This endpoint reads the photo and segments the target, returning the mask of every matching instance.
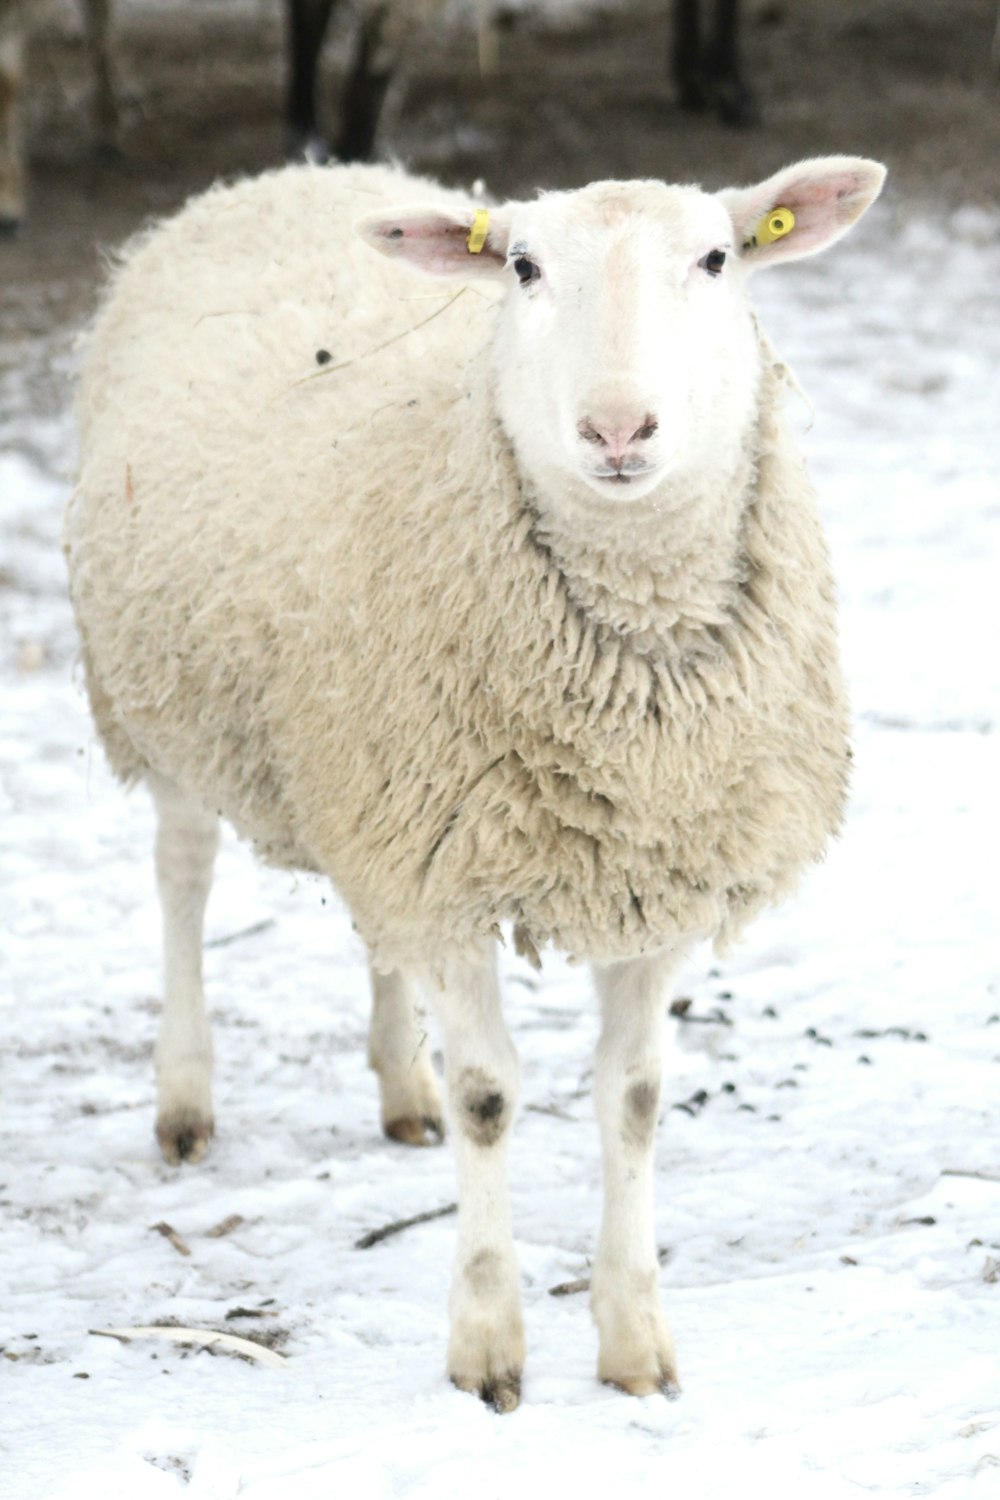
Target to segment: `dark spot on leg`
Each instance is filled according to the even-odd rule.
[[[502,1263],[500,1257],[495,1251],[485,1249],[476,1253],[464,1266],[464,1276],[474,1294],[480,1298],[489,1298],[500,1291]]]
[[[625,1097],[625,1118],[624,1122],[626,1133],[640,1144],[647,1144],[652,1138],[656,1124],[659,1102],[659,1083],[651,1080],[640,1080],[630,1086]]]
[[[481,1121],[485,1122],[497,1119],[502,1113],[504,1102],[502,1094],[495,1092],[483,1096],[473,1107]]]
[[[504,1095],[494,1080],[483,1069],[471,1068],[464,1071],[459,1081],[460,1123],[462,1130],[482,1147],[494,1145],[505,1131],[509,1122],[509,1113]]]

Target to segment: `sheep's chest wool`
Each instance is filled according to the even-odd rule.
[[[353,870],[346,882],[364,936],[386,964],[412,960],[431,929],[439,945],[469,941],[509,919],[520,946],[533,956],[549,941],[581,959],[621,957],[666,945],[688,932],[728,941],[759,908],[787,893],[806,864],[818,858],[841,817],[847,774],[846,708],[837,659],[832,589],[821,532],[801,463],[787,446],[774,407],[784,382],[775,367],[764,380],[767,409],[758,428],[760,449],[749,466],[740,537],[741,565],[721,624],[639,643],[578,603],[511,472],[504,443],[484,434],[484,449],[495,451],[486,500],[457,473],[458,487],[439,480],[432,492],[442,501],[409,520],[413,565],[392,589],[407,619],[427,617],[419,658],[400,643],[390,686],[383,654],[370,668],[383,683],[370,744],[347,805],[367,809],[352,838],[334,809],[332,838]],[[448,512],[465,542],[455,556],[439,545]],[[373,826],[385,830],[377,877],[371,870]],[[411,758],[394,754],[399,742],[413,744]],[[365,901],[366,875],[377,900]]]

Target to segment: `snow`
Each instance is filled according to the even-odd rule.
[[[507,957],[508,1015],[524,1068],[522,1109],[510,1151],[513,1211],[524,1289],[529,1354],[521,1409],[502,1419],[448,1385],[443,1368],[453,1217],[436,1218],[363,1251],[354,1244],[367,1229],[454,1201],[449,1151],[414,1152],[380,1138],[374,1080],[366,1068],[364,958],[345,914],[321,882],[264,871],[227,838],[210,907],[206,978],[216,1033],[218,1138],[200,1167],[168,1169],[153,1143],[151,1055],[159,980],[150,809],[141,793],[126,799],[103,765],[77,678],[57,533],[73,457],[69,414],[33,408],[29,372],[66,359],[66,332],[36,332],[0,394],[2,545],[0,556],[0,997],[4,1006],[0,1425],[0,1492],[14,1500],[193,1500],[491,1496],[650,1492],[713,1500],[761,1492],[782,1500],[841,1500],[854,1494],[988,1500],[1000,1493],[1000,1026],[996,942],[998,504],[995,371],[1000,365],[1000,221],[977,210],[932,223],[888,204],[829,255],[759,279],[763,321],[814,402],[817,420],[806,437],[842,588],[844,647],[857,716],[854,794],[847,832],[793,903],[766,917],[725,963],[702,953],[680,985],[709,1024],[681,1023],[667,1072],[656,1162],[661,1285],[679,1349],[683,1399],[632,1400],[595,1382],[596,1339],[582,1294],[552,1297],[549,1288],[587,1275],[600,1209],[598,1140],[587,1086],[596,1024],[584,974],[550,958],[541,977]],[[163,1321],[265,1336],[289,1358],[282,1370],[139,1338],[126,1344],[88,1331]],[[153,1226],[166,1222],[191,1249],[186,1258]],[[233,1214],[242,1222],[218,1238],[207,1232]]]

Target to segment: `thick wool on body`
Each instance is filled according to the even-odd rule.
[[[351,231],[356,218],[383,203],[466,200],[386,168],[292,169],[210,193],[130,247],[93,334],[81,412],[85,462],[67,526],[67,546],[94,714],[116,772],[131,779],[151,768],[177,781],[231,820],[269,861],[328,873],[381,966],[425,961],[468,946],[509,920],[528,953],[550,941],[578,958],[613,959],[669,945],[681,934],[729,939],[759,908],[785,894],[841,821],[848,755],[830,570],[808,479],[781,425],[782,369],[762,344],[758,415],[721,538],[709,539],[685,512],[622,507],[621,531],[636,543],[580,554],[523,483],[492,402],[493,294],[440,288],[371,253]]]

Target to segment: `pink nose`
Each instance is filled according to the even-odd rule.
[[[653,437],[659,426],[654,415],[647,412],[637,424],[635,417],[623,421],[603,421],[587,417],[580,421],[577,429],[581,438],[588,442],[599,445],[606,451],[605,457],[611,466],[620,468],[630,448]]]

